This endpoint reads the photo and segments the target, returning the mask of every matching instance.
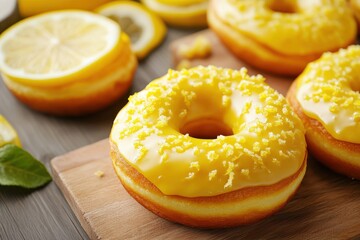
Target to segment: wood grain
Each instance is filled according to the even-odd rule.
[[[150,212],[130,197],[117,178],[112,167],[109,155],[109,147],[108,138],[97,143],[82,148],[56,158],[52,162],[53,174],[56,182],[60,188],[91,239],[166,239],[170,238],[185,239],[236,239],[240,238],[255,239],[261,238],[266,239],[322,239],[326,238],[335,239],[344,239],[360,237],[360,193],[359,182],[337,175],[310,158],[307,172],[300,188],[294,198],[286,207],[276,214],[256,224],[252,225],[220,230],[201,230],[187,227],[164,220]],[[94,173],[99,170],[105,173],[103,177],[99,178]]]

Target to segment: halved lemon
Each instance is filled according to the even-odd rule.
[[[170,25],[178,27],[203,27],[207,25],[207,21],[206,16],[208,5],[208,0],[188,0],[184,1],[176,0],[141,0],[142,3],[152,11],[158,14],[164,21]]]
[[[56,86],[86,78],[101,69],[116,58],[119,55],[121,30],[117,24],[107,18],[94,13],[77,10],[66,10],[47,13],[28,18],[21,21],[11,27],[2,34],[0,38],[0,69],[3,74],[15,81],[34,86]]]
[[[21,144],[17,133],[10,123],[1,115],[0,116],[0,147],[6,144],[15,144],[19,146],[21,146]]]
[[[120,25],[122,30],[130,37],[133,51],[139,59],[145,58],[151,51],[161,43],[165,36],[166,32],[166,26],[158,16],[151,12],[142,5],[136,2],[122,1],[123,2],[116,1],[104,5],[94,11],[115,21]]]

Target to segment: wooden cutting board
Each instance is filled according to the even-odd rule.
[[[256,224],[228,229],[212,230],[200,230],[187,227],[161,219],[144,208],[129,196],[114,173],[109,155],[109,147],[108,140],[106,139],[91,145],[87,146],[56,158],[51,163],[54,180],[60,189],[85,230],[91,239],[227,239],[238,239],[242,238],[251,239],[283,239],[337,239],[360,238],[360,182],[335,174],[311,159],[309,161],[307,172],[299,190],[293,199],[278,213]],[[104,177],[98,177],[94,173],[100,170],[104,172]]]
[[[55,158],[51,162],[54,180],[58,185],[81,224],[91,239],[233,239],[243,238],[250,239],[337,239],[360,238],[360,182],[335,174],[309,157],[307,172],[299,190],[293,199],[278,213],[256,224],[228,229],[210,230],[202,230],[190,228],[161,219],[144,208],[129,196],[114,173],[109,155],[109,148],[108,139],[96,143]],[[213,44],[213,52],[210,58],[190,61],[192,65],[201,64],[205,65],[212,64],[226,67],[239,68],[245,65],[232,56],[211,31],[207,30],[183,39],[179,39],[171,45],[171,50],[174,54],[175,65],[181,59],[176,54],[178,46],[183,43],[192,42],[197,35],[204,35]],[[285,94],[292,80],[265,74],[269,83],[280,92]],[[104,172],[104,177],[99,177],[94,174],[99,170]],[[259,73],[259,71],[248,66],[251,73]]]

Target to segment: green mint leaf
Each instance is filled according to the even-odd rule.
[[[18,186],[26,188],[36,188],[41,186],[47,183],[52,180],[50,175],[44,165],[27,152],[21,148],[13,144],[8,144],[0,147],[0,185],[13,186]]]

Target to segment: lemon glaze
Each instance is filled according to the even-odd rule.
[[[284,97],[264,83],[264,78],[259,75],[250,77],[244,68],[239,71],[217,68],[212,66],[204,67],[199,66],[188,70],[175,71],[171,70],[164,76],[152,82],[142,91],[131,96],[127,105],[120,111],[115,120],[110,136],[112,141],[115,142],[121,155],[134,167],[166,195],[178,195],[187,197],[212,196],[251,186],[268,185],[275,183],[295,173],[301,166],[304,160],[306,152],[306,146],[303,126],[300,120],[293,112],[287,103]],[[188,123],[201,119],[211,119],[225,124],[232,130],[233,134],[226,136],[220,135],[213,139],[199,139],[180,132],[182,127]]]
[[[215,11],[218,16],[224,21],[238,31],[250,37],[255,39],[265,46],[285,55],[307,55],[336,49],[347,45],[356,38],[356,23],[348,6],[346,1],[316,0],[239,0],[216,0],[219,2]]]
[[[360,47],[354,45],[335,53],[326,53],[318,60],[308,65],[304,72],[297,78],[297,90],[296,97],[306,115],[316,119],[321,122],[325,129],[336,139],[348,142],[360,144],[360,77]]]

